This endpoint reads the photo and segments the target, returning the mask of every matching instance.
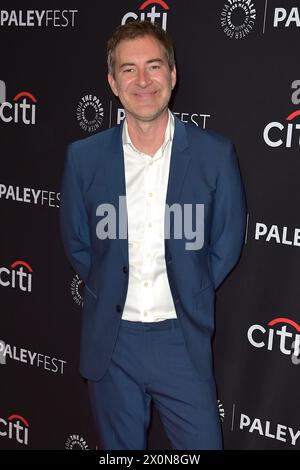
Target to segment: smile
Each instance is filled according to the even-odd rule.
[[[134,96],[140,99],[145,99],[150,98],[156,95],[157,91],[153,91],[155,92],[144,92],[134,93]]]

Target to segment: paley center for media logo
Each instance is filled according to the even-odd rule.
[[[0,9],[0,27],[5,28],[19,27],[24,28],[30,28],[34,27],[45,28],[53,27],[52,28],[71,28],[75,26],[75,20],[78,10],[61,10],[57,9],[53,10],[8,10]]]
[[[7,419],[0,417],[0,438],[7,438],[15,441],[21,444],[28,445],[29,427],[29,423],[25,418],[20,415],[12,414]]]
[[[21,291],[29,293],[32,291],[32,276],[33,270],[30,265],[26,262],[21,260],[17,260],[8,267],[2,266],[0,268],[0,287],[8,287],[21,290]]]
[[[85,439],[77,434],[73,434],[69,436],[65,444],[65,449],[68,450],[89,450],[88,444],[87,443]]]
[[[222,9],[221,14],[221,26],[223,30],[227,37],[235,39],[239,39],[243,38],[251,32],[255,24],[256,16],[256,11],[254,3],[252,0],[227,0]]]
[[[278,121],[272,121],[267,124],[264,129],[263,134],[263,138],[265,143],[270,147],[274,148],[283,146],[287,148],[298,147],[300,146],[300,132],[299,134],[300,126],[300,109],[293,111],[286,116],[282,122]],[[296,105],[300,104],[300,80],[294,80],[291,85],[292,90],[291,99],[292,103]]]
[[[22,123],[28,125],[32,125],[36,124],[36,106],[37,100],[33,94],[27,91],[21,91],[16,94],[12,99],[12,101],[8,101],[6,97],[6,85],[4,81],[0,80],[0,121],[6,123]]]
[[[300,362],[299,358],[300,352],[300,325],[291,319],[284,317],[277,317],[268,322],[265,326],[258,324],[254,324],[249,327],[247,334],[248,341],[253,347],[270,351],[276,350],[285,355],[291,357],[292,363],[296,365]]]
[[[121,24],[124,25],[127,21],[138,20],[138,19],[142,21],[149,20],[153,23],[159,22],[160,26],[165,30],[167,29],[167,15],[170,8],[166,2],[162,0],[146,0],[138,7],[139,13],[132,12],[128,12],[122,17]]]
[[[83,307],[84,300],[83,289],[83,282],[81,278],[80,278],[78,274],[76,274],[73,278],[71,282],[70,289],[72,297],[74,301],[79,307]]]
[[[100,99],[95,95],[89,94],[85,94],[80,100],[77,106],[76,113],[78,122],[81,129],[85,131],[90,133],[96,131],[102,125],[104,116],[104,109]]]
[[[218,398],[217,403],[217,405],[219,413],[219,415],[221,422],[223,422],[225,417],[225,410],[224,406],[220,400]]]

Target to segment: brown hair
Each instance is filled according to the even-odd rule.
[[[146,36],[151,36],[157,39],[163,47],[165,51],[168,63],[170,69],[173,70],[175,64],[174,51],[171,37],[169,35],[166,31],[159,26],[148,21],[132,21],[123,25],[119,25],[113,32],[107,43],[107,56],[108,72],[114,75],[115,59],[115,50],[117,46],[122,40],[133,39]]]

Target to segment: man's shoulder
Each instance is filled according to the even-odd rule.
[[[119,125],[96,133],[88,137],[74,141],[68,145],[68,157],[72,160],[73,164],[79,168],[79,172],[85,172],[89,169],[93,169],[107,159],[110,155],[112,150],[117,144],[120,135],[119,131],[120,127]]]
[[[207,146],[212,146],[215,148],[227,148],[232,146],[233,144],[231,139],[223,134],[210,129],[204,129],[190,123],[185,123],[185,125],[187,132],[189,143],[193,145],[197,145],[201,144]]]
[[[200,128],[193,124],[187,123],[185,124],[188,146],[192,155],[195,159],[200,161],[212,168],[216,170],[221,166],[227,165],[231,162],[236,159],[236,154],[234,145],[231,139],[224,135],[213,130]]]
[[[119,126],[114,126],[114,127],[98,132],[90,136],[71,142],[70,145],[74,151],[78,151],[85,150],[83,151],[90,150],[94,148],[99,149],[99,146],[105,145],[110,142],[111,138],[113,138],[114,134]]]

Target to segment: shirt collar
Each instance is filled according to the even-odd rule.
[[[174,117],[171,111],[168,108],[168,122],[165,133],[163,145],[162,143],[162,150],[164,150],[166,146],[169,142],[173,140],[175,124],[174,121]],[[127,123],[126,119],[125,117],[122,135],[122,141],[123,145],[130,145],[133,149],[139,153],[142,153],[137,150],[133,144],[129,135]]]

